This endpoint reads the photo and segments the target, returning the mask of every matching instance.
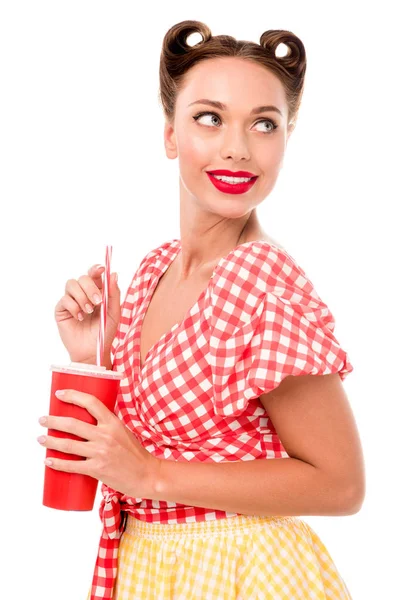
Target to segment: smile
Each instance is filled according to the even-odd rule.
[[[257,179],[257,177],[249,178],[236,178],[232,177],[228,178],[231,182],[226,181],[219,179],[215,176],[207,172],[209,179],[218,190],[224,193],[233,194],[241,194],[247,192],[253,186]],[[235,178],[239,181],[236,183],[232,182]],[[247,179],[247,181],[243,181],[243,179]]]

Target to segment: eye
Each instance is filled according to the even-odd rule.
[[[260,120],[255,123],[256,125],[260,123],[265,123],[270,125],[269,129],[266,131],[262,131],[262,133],[268,133],[266,134],[272,133],[276,128],[277,130],[278,126],[274,120],[270,118],[268,119],[264,119]],[[213,117],[219,121],[221,120],[219,116],[215,113],[207,111],[202,111],[204,112],[199,113],[192,118],[196,121],[205,116],[209,116]]]
[[[202,112],[192,117],[196,121],[200,119],[201,117],[206,116],[211,116],[219,120],[220,120],[218,116],[214,113],[210,112]]]

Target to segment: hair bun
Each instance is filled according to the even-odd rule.
[[[271,56],[273,58],[279,62],[286,70],[299,73],[305,71],[306,65],[306,55],[305,48],[301,40],[296,35],[289,31],[285,30],[268,30],[263,33],[260,38],[260,44]],[[277,47],[281,44],[287,45],[289,52],[284,56],[277,56],[276,53]]]
[[[207,25],[199,21],[191,20],[185,20],[176,24],[169,29],[165,35],[163,42],[163,47],[162,51],[167,58],[172,58],[175,56],[180,56],[190,51],[194,47],[199,45],[211,39],[212,35],[211,31]],[[200,33],[203,39],[199,42],[191,46],[187,44],[187,38],[194,33]]]
[[[236,39],[229,35],[212,35],[210,28],[205,23],[195,20],[185,20],[173,25],[165,34],[162,45],[159,70],[160,85],[159,98],[162,105],[164,114],[169,123],[174,123],[177,97],[185,85],[188,72],[196,65],[205,60],[229,57],[246,60],[260,65],[278,77],[283,87],[288,109],[288,121],[290,128],[294,128],[302,96],[306,69],[306,55],[304,47],[300,39],[290,31],[282,30],[268,30],[261,35],[259,43]],[[288,47],[287,56],[276,56],[276,50],[281,43]],[[200,40],[189,46],[188,39],[193,33],[201,36]]]

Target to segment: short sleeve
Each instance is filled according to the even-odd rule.
[[[323,302],[305,273],[285,251],[269,245],[265,242],[258,242],[250,248],[245,248],[224,265],[215,279],[211,296],[209,360],[212,376],[214,412],[223,416],[238,416],[244,412],[250,400],[275,389],[286,376],[339,373],[342,381],[353,369],[346,353],[334,335],[335,320],[327,305]]]

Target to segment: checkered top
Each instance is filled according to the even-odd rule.
[[[140,335],[142,322],[159,279],[180,252],[180,239],[173,239],[150,251],[141,262],[128,289],[122,308],[121,320],[112,347],[114,358],[113,369],[124,372],[114,412],[135,434],[145,448],[160,459],[188,461],[232,461],[288,457],[259,396],[275,388],[288,375],[326,374],[338,372],[342,380],[354,369],[334,335],[334,317],[304,272],[287,252],[265,241],[251,241],[240,245],[219,260],[206,287],[181,322],[177,323],[152,346],[140,365]],[[128,497],[102,483],[103,498],[99,509],[103,527],[92,585],[91,600],[111,598],[116,575],[119,539],[124,529],[126,511],[141,520],[162,523],[179,523],[224,518],[238,514],[163,501]]]

